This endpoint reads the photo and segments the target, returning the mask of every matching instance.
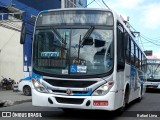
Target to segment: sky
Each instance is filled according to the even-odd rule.
[[[137,40],[137,41],[142,49],[143,51],[148,50],[152,50],[153,52],[153,56],[156,58],[160,58],[160,0],[103,0],[106,4],[111,9],[115,11],[125,19],[127,19],[128,16],[129,18],[129,22],[134,29],[138,32],[140,32],[140,36]],[[102,1],[102,0],[87,0],[88,8],[106,8]]]

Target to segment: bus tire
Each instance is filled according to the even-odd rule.
[[[62,108],[63,112],[66,113],[72,113],[74,110],[75,109],[67,108]]]
[[[24,95],[29,96],[31,96],[31,90],[30,86],[25,86],[24,85],[23,90]]]
[[[123,104],[121,108],[119,108],[118,112],[121,113],[123,113],[126,109],[126,105],[128,104],[129,94],[129,86],[127,85],[124,95]]]
[[[140,88],[140,94],[139,92],[140,96],[137,98],[137,102],[141,102],[142,98],[142,88]]]

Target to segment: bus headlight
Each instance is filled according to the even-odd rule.
[[[32,82],[34,87],[38,92],[47,93],[48,93],[47,89],[40,83],[36,80],[34,79],[32,79]]]
[[[101,96],[107,94],[108,92],[112,87],[114,83],[113,81],[108,81],[108,82],[101,86],[93,92],[92,96]]]

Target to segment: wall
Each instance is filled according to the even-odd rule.
[[[87,0],[61,0],[61,8],[73,8],[78,7],[79,8],[83,8],[87,7]]]
[[[45,10],[48,9],[54,9],[62,7],[61,6],[61,0],[12,0],[14,4],[17,4],[17,1],[23,4],[25,4],[25,5],[35,9],[39,11]]]
[[[1,76],[8,78],[12,78],[18,82],[19,80],[20,79],[24,77],[23,68],[23,46],[19,43],[20,37],[20,32],[13,30],[0,26],[0,80],[2,79]],[[11,24],[16,24],[17,26],[21,26],[22,23],[20,22],[14,22]]]

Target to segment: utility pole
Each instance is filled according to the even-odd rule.
[[[65,8],[65,0],[61,0],[61,9]]]

